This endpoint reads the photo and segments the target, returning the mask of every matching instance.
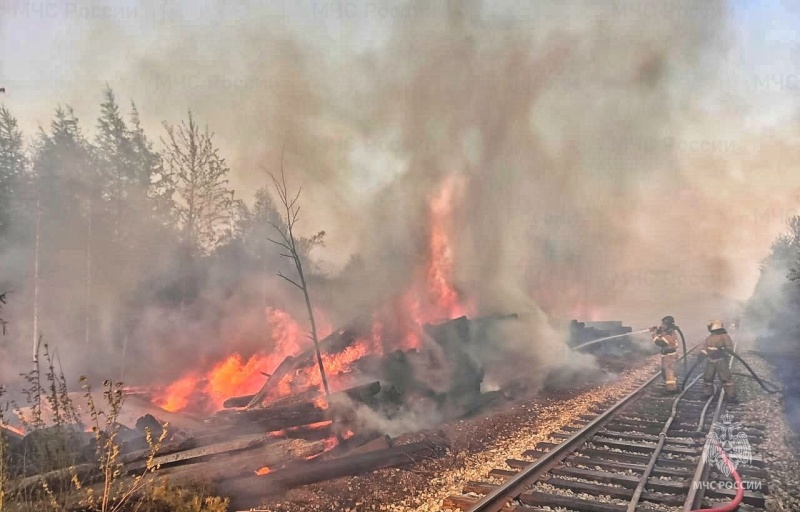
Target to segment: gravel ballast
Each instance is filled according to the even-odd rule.
[[[659,369],[659,357],[650,357],[637,368],[620,375],[612,382],[576,391],[564,391],[512,404],[487,412],[484,416],[443,424],[436,434],[446,436],[452,447],[444,457],[423,461],[407,468],[386,469],[355,477],[342,478],[291,490],[278,500],[267,502],[258,511],[281,512],[322,511],[417,511],[422,512],[445,511],[441,504],[449,495],[460,494],[467,481],[502,482],[487,476],[492,469],[507,467],[505,461],[512,458],[524,459],[523,452],[533,449],[538,442],[559,442],[548,436],[563,426],[579,420],[579,415],[595,413],[606,408],[641,385]]]

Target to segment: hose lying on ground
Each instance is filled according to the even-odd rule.
[[[719,443],[715,441],[714,447],[723,459],[735,481],[736,494],[733,500],[726,504],[711,508],[705,509],[696,509],[690,512],[732,512],[737,510],[744,497],[744,488],[741,477],[725,451]]]
[[[752,376],[767,393],[772,394],[780,393],[783,391],[771,383],[763,381],[748,364],[743,358],[734,352],[731,352],[721,347],[722,351],[732,356],[742,363],[749,372],[750,376]],[[687,371],[681,386],[681,388],[685,388],[686,383],[688,380],[689,376],[704,358],[704,356],[698,356],[691,368]]]
[[[775,386],[771,387],[768,387],[767,383],[761,379],[743,358],[734,352],[731,352],[723,348],[722,347],[723,352],[727,353],[735,358],[745,366],[745,367],[756,380],[763,389],[768,393],[773,394],[780,393],[783,391]]]
[[[695,361],[689,370],[685,372],[685,375],[681,385],[681,389],[685,389],[687,381],[688,381],[690,375],[703,359],[703,356],[698,356],[695,360]]]

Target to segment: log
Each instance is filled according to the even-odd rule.
[[[5,486],[8,494],[26,494],[38,491],[44,491],[44,483],[52,492],[59,492],[66,491],[72,488],[71,479],[76,475],[81,482],[92,476],[99,474],[100,470],[97,464],[90,463],[86,463],[67,468],[60,469],[23,478],[17,481],[11,481]]]
[[[165,441],[157,452],[157,455],[164,455],[190,449],[197,446],[197,441],[193,438],[187,438],[168,442]],[[151,449],[147,448],[119,456],[119,463],[126,464],[141,460],[145,460],[151,456]]]
[[[349,452],[349,455],[355,455],[363,453],[366,453],[378,450],[384,450],[392,447],[392,438],[388,435],[384,435],[371,441],[362,444]]]
[[[447,445],[441,441],[424,441],[330,460],[305,462],[261,476],[252,476],[221,482],[217,489],[222,495],[234,497],[233,508],[257,504],[258,500],[269,494],[282,492],[290,488],[336,478],[356,475],[388,467],[394,467],[414,463],[419,459],[438,456]]]
[[[228,414],[217,415],[217,421],[244,430],[266,432],[281,430],[285,428],[321,422],[328,419],[328,411],[318,408],[314,402],[306,402],[299,405],[237,411],[220,411]]]
[[[223,403],[223,408],[238,408],[247,407],[250,403],[256,396],[255,394],[250,394],[252,395],[247,395],[228,398]]]
[[[172,483],[179,484],[215,483],[223,480],[244,476],[253,476],[255,472],[264,467],[278,466],[289,461],[313,456],[323,452],[325,443],[321,441],[307,442],[300,440],[281,440],[258,448],[236,453],[217,454],[211,457],[207,461],[161,469],[157,472],[158,478],[168,480]]]
[[[294,368],[294,358],[291,356],[287,356],[275,370],[267,380],[259,391],[257,392],[246,406],[247,410],[255,407],[262,402],[273,388],[276,387],[279,381]]]
[[[261,446],[271,440],[268,436],[261,434],[251,435],[225,442],[217,443],[185,450],[169,454],[154,457],[153,464],[157,467],[167,466],[190,462],[197,459],[206,458],[215,455],[245,450]],[[125,467],[128,472],[134,472],[143,470],[147,468],[147,460],[142,460],[130,464]]]
[[[234,432],[248,432],[252,431],[263,432],[277,431],[288,428],[322,422],[332,419],[334,412],[320,408],[319,402],[305,402],[291,405],[249,409],[234,411],[227,410],[218,412],[214,419],[219,424],[232,426]],[[359,401],[366,401],[380,391],[381,387],[380,382],[376,381],[331,394],[330,402],[335,405],[345,403],[344,397]]]
[[[310,367],[317,364],[315,351],[313,347],[294,357],[288,356],[276,369],[258,393],[256,393],[246,408],[251,409],[259,405],[280,383],[286,375],[299,369]],[[336,330],[321,340],[319,344],[321,353],[326,354],[337,354],[353,343],[358,338],[357,331],[369,332],[368,328],[354,326]]]
[[[338,397],[344,395],[355,401],[363,402],[367,402],[381,391],[381,383],[378,381],[374,381],[369,383],[353,387],[343,391],[331,394],[331,401],[335,403]]]

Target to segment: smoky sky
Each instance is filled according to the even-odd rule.
[[[85,3],[60,7],[53,17],[4,12],[5,48],[18,48],[23,24],[49,36],[31,44],[32,61],[10,55],[2,70],[11,94],[3,101],[27,125],[46,124],[56,103],[70,103],[87,123],[95,117],[105,83],[123,100],[134,99],[153,139],[162,121],[178,122],[190,108],[213,132],[231,166],[238,197],[250,199],[284,157],[291,187],[303,187],[301,232],[309,234],[325,229],[328,242],[313,253],[321,269],[335,277],[355,255],[362,264],[319,292],[333,322],[353,317],[405,287],[424,258],[430,232],[429,203],[450,179],[456,183],[447,229],[453,256],[452,285],[483,314],[521,312],[529,319],[512,350],[533,352],[538,360],[561,344],[560,330],[569,318],[621,319],[636,326],[653,324],[666,313],[703,328],[708,317],[724,316],[751,292],[761,259],[797,204],[800,176],[792,170],[800,157],[794,125],[772,117],[766,122],[757,115],[784,100],[775,88],[787,87],[790,78],[745,66],[739,57],[753,58],[741,36],[738,3],[710,2],[394,2],[316,1],[210,1],[190,5],[178,2]],[[199,324],[187,326],[170,312],[151,311],[147,319],[172,333],[184,326],[180,339],[212,339]],[[224,298],[217,313],[231,326],[258,284],[236,299]],[[257,331],[258,317],[249,311],[242,322]],[[231,347],[216,339],[215,355]]]

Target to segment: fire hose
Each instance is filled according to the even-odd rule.
[[[716,507],[703,509],[695,509],[690,512],[734,512],[738,507],[742,501],[744,496],[744,489],[741,477],[725,451],[719,443],[715,441],[714,446],[724,461],[734,479],[737,491],[735,498],[727,504]]]
[[[732,356],[742,363],[752,376],[758,383],[767,393],[772,394],[780,393],[783,391],[772,384],[761,379],[756,373],[743,358],[734,352],[731,352],[723,348],[722,347],[722,351]],[[768,383],[772,388],[768,387]]]
[[[686,355],[687,353],[687,349],[685,337],[681,329],[680,329],[676,324],[675,329],[680,335],[683,349],[683,354]],[[688,359],[685,355],[683,360],[684,366],[684,370],[687,376],[690,372],[686,371],[688,363],[687,359]]]
[[[780,393],[783,391],[773,384],[762,380],[744,359],[736,353],[727,350],[721,347],[722,352],[733,357],[743,364],[748,371],[750,376],[754,378],[766,393],[775,394]],[[698,355],[694,363],[686,373],[681,387],[684,388],[688,380],[689,376],[694,370],[700,362],[704,359],[704,355]],[[749,375],[745,374],[743,375],[747,376]]]

